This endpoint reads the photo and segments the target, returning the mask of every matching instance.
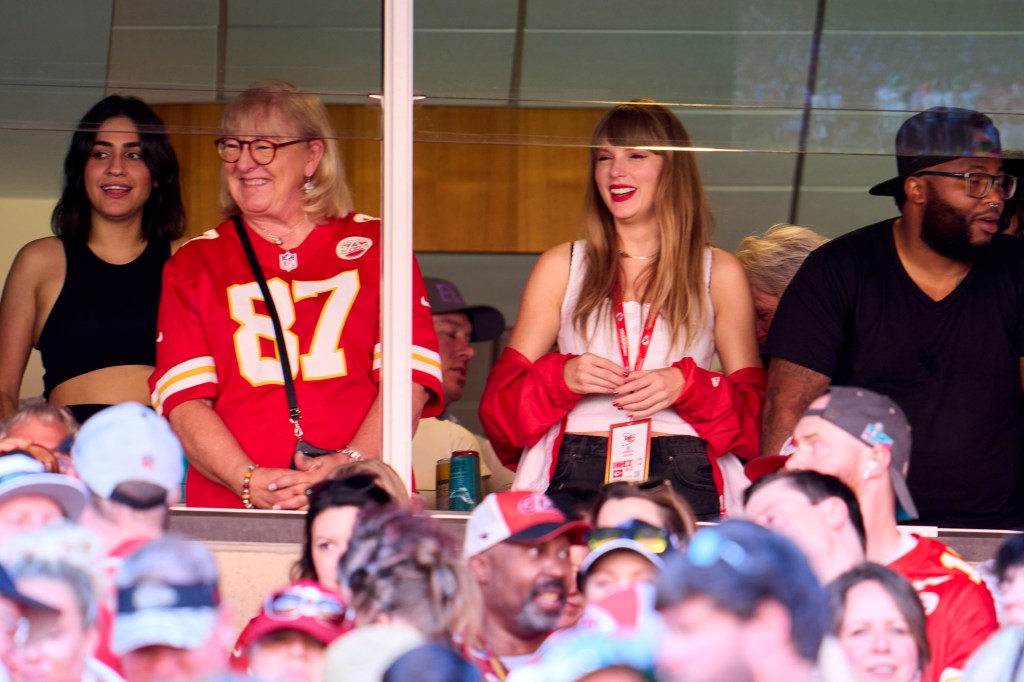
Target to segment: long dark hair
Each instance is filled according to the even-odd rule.
[[[185,224],[184,209],[181,198],[178,161],[166,133],[162,119],[144,102],[138,98],[110,95],[94,105],[81,119],[74,133],[64,164],[64,189],[51,217],[51,226],[55,235],[85,243],[90,232],[92,207],[85,188],[84,171],[95,141],[96,133],[102,124],[110,118],[123,116],[133,121],[139,132],[142,156],[154,184],[143,211],[142,234],[147,241],[172,241],[184,235]]]
[[[336,507],[353,506],[361,509],[373,505],[383,506],[393,501],[390,496],[380,484],[377,476],[372,474],[357,474],[338,479],[326,479],[314,485],[311,490],[309,508],[306,517],[303,538],[303,547],[299,558],[292,568],[291,574],[292,580],[305,579],[317,579],[312,553],[311,533],[314,521],[325,510]]]

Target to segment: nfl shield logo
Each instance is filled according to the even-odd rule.
[[[288,272],[295,270],[297,267],[297,254],[290,252],[286,252],[279,255],[279,263],[280,267],[283,271]]]

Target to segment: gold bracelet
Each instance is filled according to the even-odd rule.
[[[254,509],[255,507],[251,500],[251,481],[254,471],[260,467],[260,465],[253,463],[254,464],[249,464],[243,480],[241,498],[245,509]]]

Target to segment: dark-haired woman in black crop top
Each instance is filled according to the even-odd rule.
[[[68,406],[80,422],[107,405],[130,401],[150,404],[146,382],[155,362],[156,324],[163,266],[184,230],[184,212],[180,195],[178,163],[159,116],[140,99],[113,95],[101,100],[80,120],[64,163],[64,190],[50,220],[55,236],[34,240],[22,248],[14,261],[0,300],[0,416],[5,417],[17,409],[22,376],[32,347],[39,348],[45,372],[43,393],[50,402]]]

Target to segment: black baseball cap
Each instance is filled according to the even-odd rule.
[[[988,116],[973,110],[947,107],[934,107],[911,117],[902,124],[897,132],[895,146],[897,161],[898,175],[874,186],[869,190],[869,194],[877,196],[896,196],[905,178],[917,172],[958,158],[989,154],[1002,154],[1000,135],[995,125]]]
[[[26,596],[18,591],[10,576],[4,567],[0,565],[0,596],[10,599],[21,606],[33,609],[50,614],[58,614],[59,610],[51,606],[44,604]]]
[[[506,326],[504,317],[500,311],[493,307],[482,305],[468,305],[458,288],[450,281],[438,278],[424,277],[432,315],[456,312],[460,312],[466,314],[473,328],[471,336],[471,342],[496,340],[504,332]]]

